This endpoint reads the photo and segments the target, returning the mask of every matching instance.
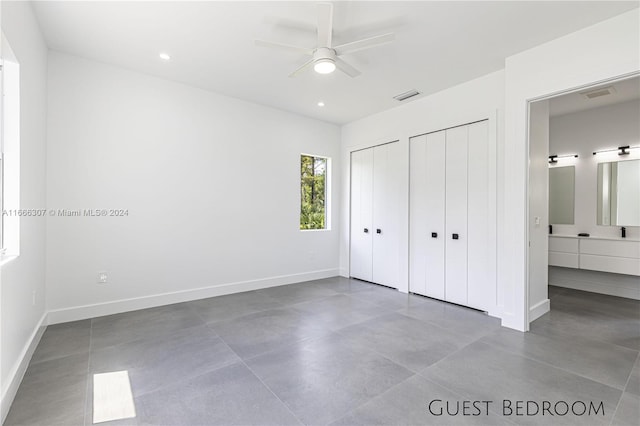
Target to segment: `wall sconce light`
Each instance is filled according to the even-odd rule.
[[[550,155],[548,160],[549,164],[554,164],[558,163],[559,160],[574,158],[578,158],[578,154],[569,154],[567,155],[559,155],[561,156],[555,155]]]
[[[623,146],[616,148],[601,150],[593,152],[593,155],[604,153],[613,152],[618,151],[618,155],[626,155],[630,154],[630,150],[640,148],[639,146],[630,147],[628,144],[627,146]]]

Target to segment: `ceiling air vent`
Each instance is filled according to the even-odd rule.
[[[414,89],[409,91],[408,91],[392,97],[398,101],[403,101],[412,97],[416,96],[420,94],[420,92]]]
[[[586,92],[582,92],[581,95],[587,99],[592,99],[600,97],[609,95],[615,93],[615,89],[611,86],[608,87],[600,88]]]

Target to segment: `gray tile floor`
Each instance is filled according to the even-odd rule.
[[[92,423],[92,376],[97,373],[128,370],[137,417],[103,424],[132,425],[186,425],[391,424],[640,424],[640,302],[572,290],[550,287],[552,311],[533,323],[531,333],[523,334],[500,327],[498,320],[472,310],[354,280],[335,278],[238,294],[57,325],[48,327],[37,349],[4,425],[87,425]],[[506,416],[501,405],[506,400],[602,403],[605,415]],[[435,416],[428,411],[428,403],[436,398],[444,401],[491,400],[490,409],[477,416]]]

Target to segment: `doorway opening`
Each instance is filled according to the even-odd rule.
[[[529,107],[529,182],[528,200],[529,218],[529,323],[532,331],[550,331],[560,328],[573,334],[610,342],[635,349],[640,345],[640,210],[640,127],[637,120],[640,115],[640,77],[636,76],[609,82],[530,102]]]

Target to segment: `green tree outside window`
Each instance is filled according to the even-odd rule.
[[[327,164],[327,158],[305,155],[301,155],[301,199],[300,230],[317,229],[326,229],[326,186]]]

